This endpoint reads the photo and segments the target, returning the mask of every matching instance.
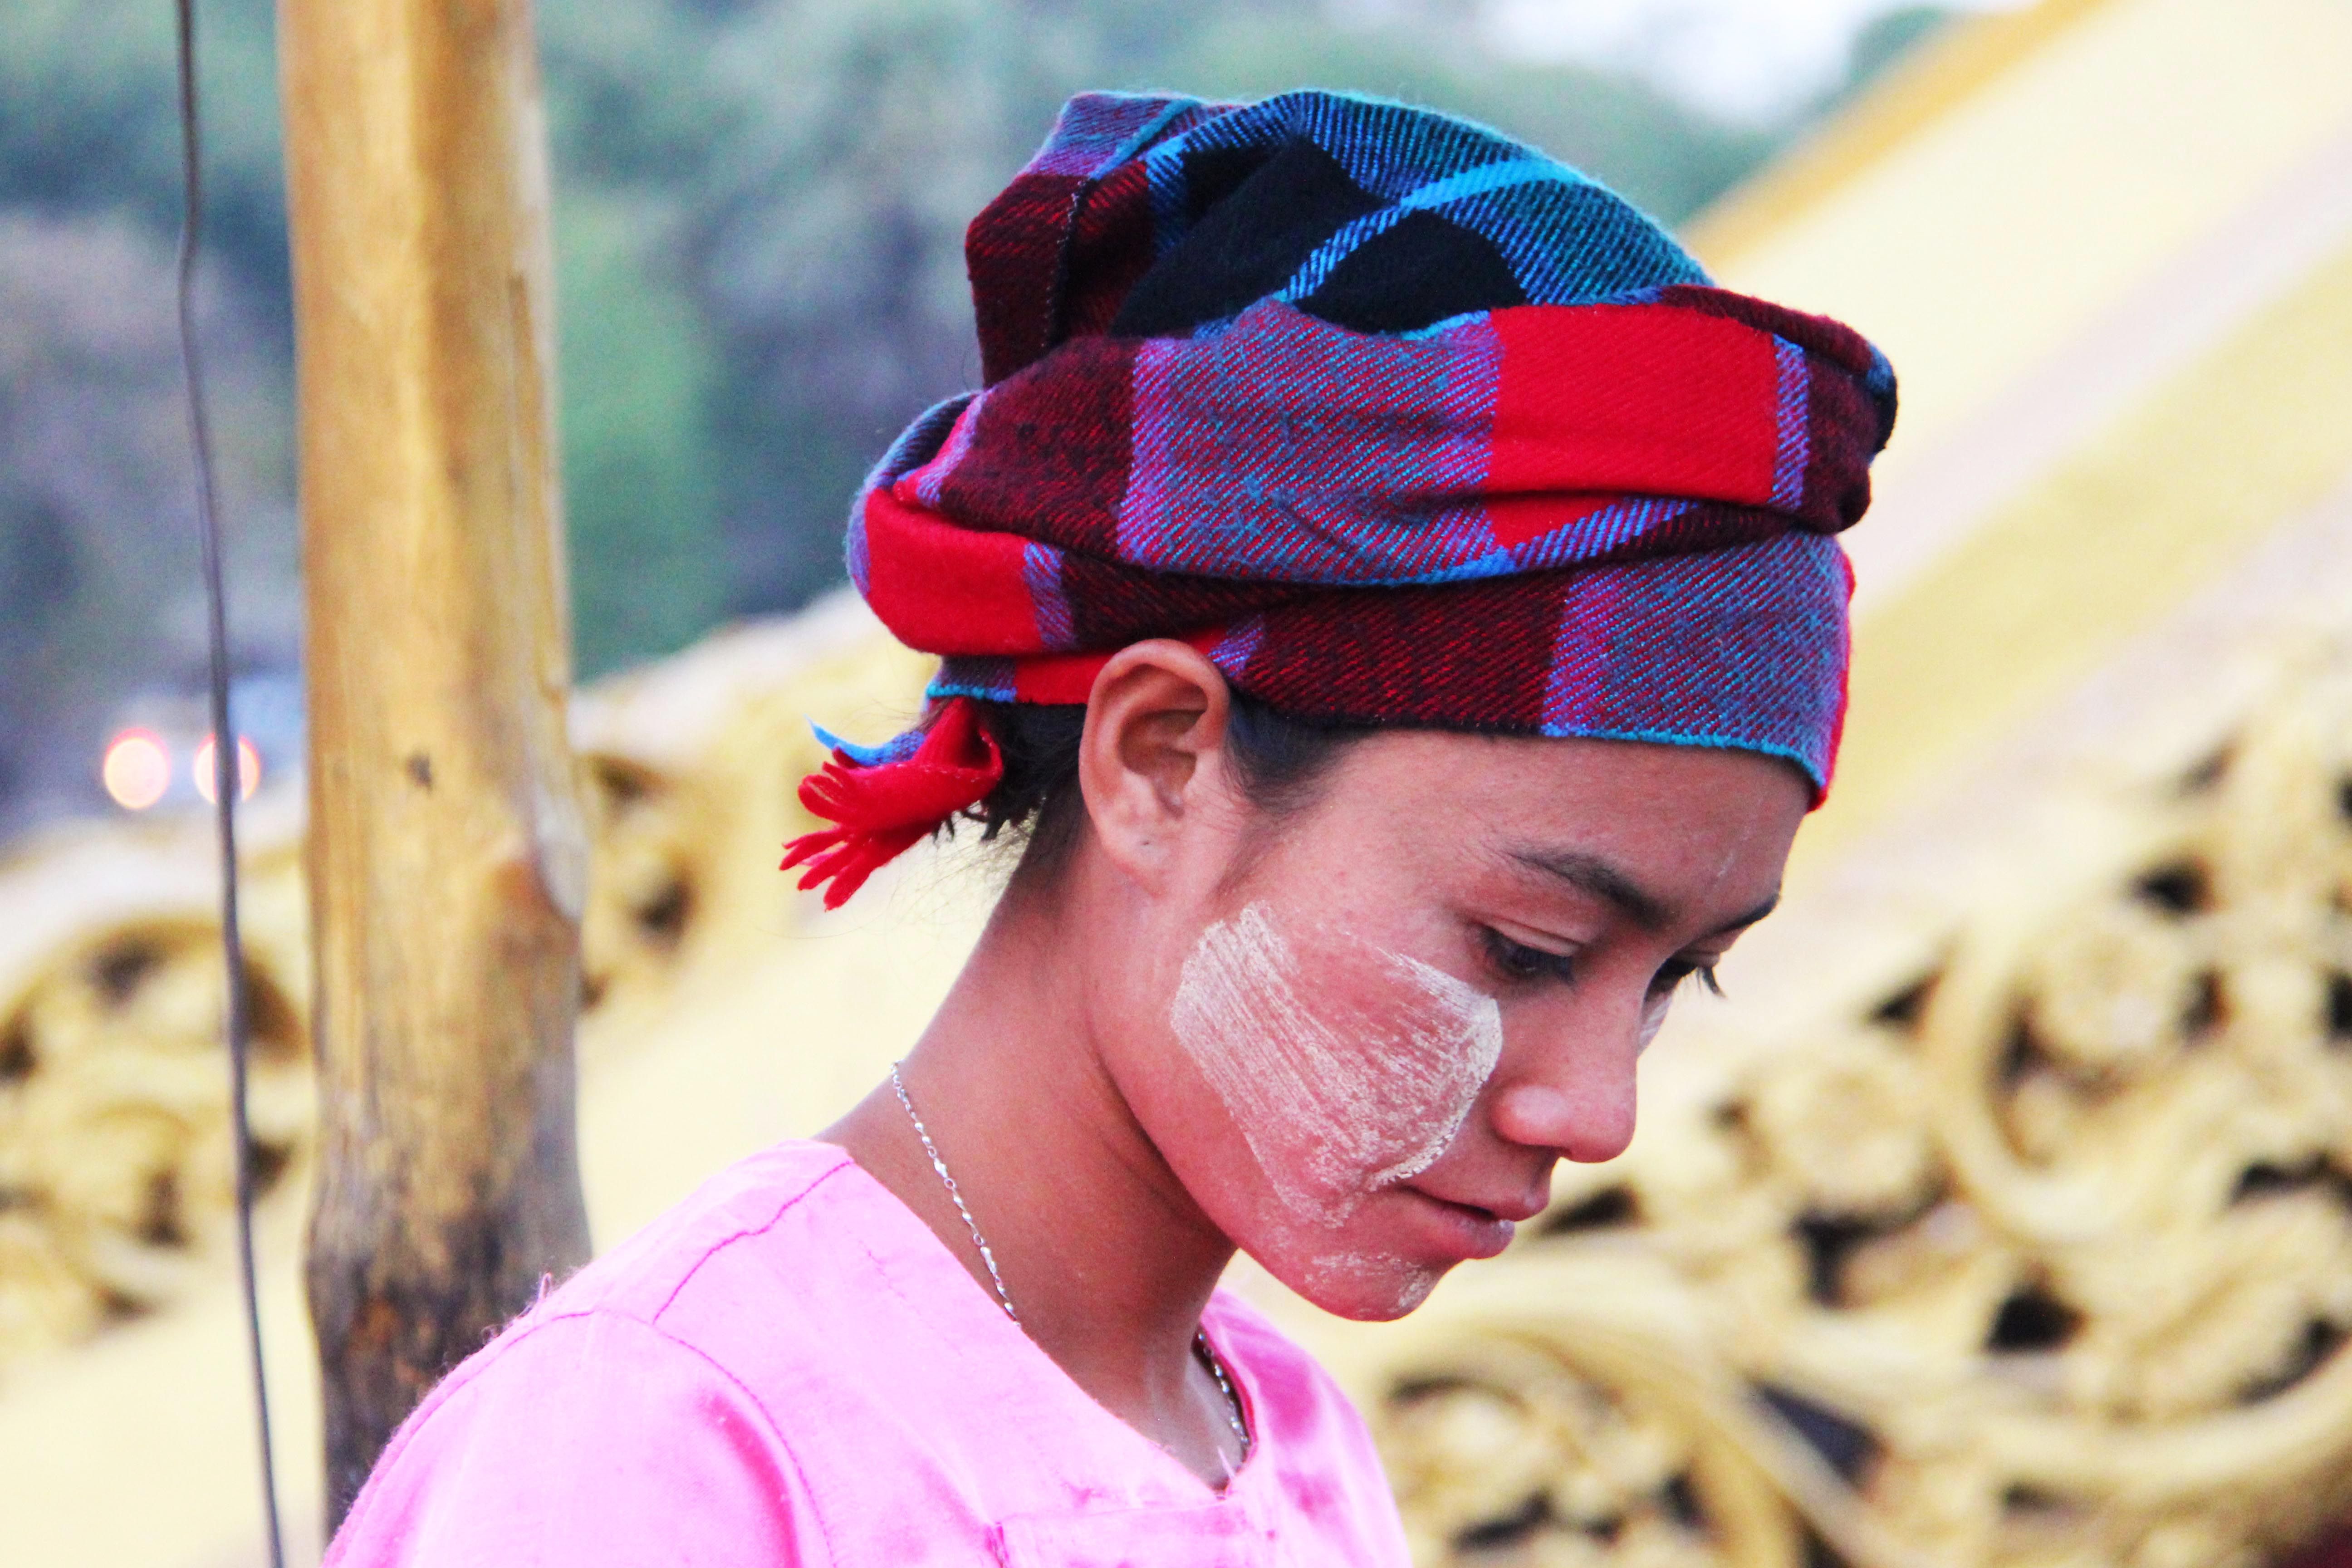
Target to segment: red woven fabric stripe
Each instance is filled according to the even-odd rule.
[[[1773,409],[1778,374],[1773,337],[1728,319],[1666,305],[1597,309],[1528,307],[1494,311],[1490,324],[1501,345],[1502,381],[1493,419],[1492,457],[1484,489],[1496,500],[1562,494],[1668,494],[1760,508],[1771,504],[1778,442]],[[1507,545],[1534,536],[1521,520],[1507,530],[1498,522],[1496,533]],[[1525,519],[1543,510],[1496,505],[1496,512]]]
[[[1811,376],[1808,393],[1807,432],[1808,458],[1803,481],[1805,494],[1824,497],[1840,530],[1859,521],[1870,502],[1869,465],[1890,435],[1893,408],[1891,391],[1883,407],[1866,389],[1875,353],[1862,334],[1831,318],[1797,311],[1754,298],[1709,288],[1674,286],[1659,290],[1659,302],[1689,310],[1724,316],[1791,342],[1840,374]]]
[[[1053,309],[1052,270],[1075,197],[1087,182],[1074,174],[1030,172],[1011,185],[975,218],[967,235],[966,253],[985,378],[992,383],[1039,356],[1050,344],[1050,318]]]
[[[1062,280],[1061,325],[1065,338],[1075,339],[1104,332],[1136,279],[1148,268],[1153,258],[1150,194],[1145,169],[1139,162],[1118,166],[1088,192],[1076,209],[1067,277]]]
[[[1068,105],[1047,148],[968,226],[965,246],[985,384],[993,385],[1071,336],[1101,331],[1134,282],[1154,258],[1154,216],[1146,171],[1140,162],[1112,163],[1113,155],[1139,133],[1156,126],[1163,138],[1222,111],[1211,105],[1093,95]]]
[[[1011,533],[968,529],[935,511],[902,500],[889,489],[877,488],[863,501],[868,556],[866,597],[878,617],[890,626],[921,626],[961,652],[975,654],[1024,654],[1042,649],[1024,576],[1025,541]]]
[[[1041,656],[1019,660],[1014,670],[1014,700],[1028,703],[1079,705],[1088,701],[1094,681],[1117,651],[1112,650],[1056,656]],[[1225,637],[1224,627],[1197,632],[1181,638],[1204,654],[1211,653]]]

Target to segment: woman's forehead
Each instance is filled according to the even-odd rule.
[[[1345,752],[1321,801],[1325,827],[1338,841],[1405,860],[1425,874],[1451,862],[1465,870],[1505,875],[1616,907],[1638,923],[1662,926],[1752,918],[1775,894],[1787,848],[1811,802],[1809,784],[1794,768],[1760,756],[1728,750],[1580,739],[1537,739],[1397,729],[1370,736]]]

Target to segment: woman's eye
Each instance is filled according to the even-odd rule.
[[[1696,976],[1702,987],[1713,995],[1720,996],[1724,994],[1717,977],[1714,963],[1701,963],[1691,960],[1676,959],[1662,966],[1654,979],[1651,989],[1653,996],[1664,997],[1677,989],[1685,981]]]
[[[1573,980],[1573,956],[1520,943],[1489,928],[1483,932],[1490,962],[1501,975],[1514,981],[1550,980],[1564,983]]]

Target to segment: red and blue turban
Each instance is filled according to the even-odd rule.
[[[1850,570],[1833,535],[1860,518],[1895,411],[1893,372],[1869,342],[1839,323],[1719,289],[1660,227],[1583,174],[1485,129],[1408,106],[1307,90],[1249,105],[1097,93],[1073,100],[1038,155],[972,223],[966,240],[986,385],[927,412],[894,444],[857,499],[848,537],[850,575],[879,618],[908,646],[943,657],[923,725],[884,748],[839,747],[802,798],[839,826],[795,842],[791,858],[838,903],[877,865],[984,797],[1002,770],[971,701],[1079,703],[1117,649],[1149,637],[1188,638],[1240,689],[1299,720],[1731,747],[1784,759],[1826,790],[1844,709]]]

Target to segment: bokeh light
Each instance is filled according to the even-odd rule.
[[[162,740],[152,731],[142,728],[123,731],[110,741],[103,752],[100,773],[104,789],[117,805],[131,811],[142,811],[155,805],[168,790],[170,779],[170,758]]]
[[[213,737],[208,735],[197,749],[192,767],[195,787],[207,805],[215,802],[215,761]],[[261,765],[258,754],[249,739],[240,736],[238,742],[239,800],[249,799],[259,786]]]

